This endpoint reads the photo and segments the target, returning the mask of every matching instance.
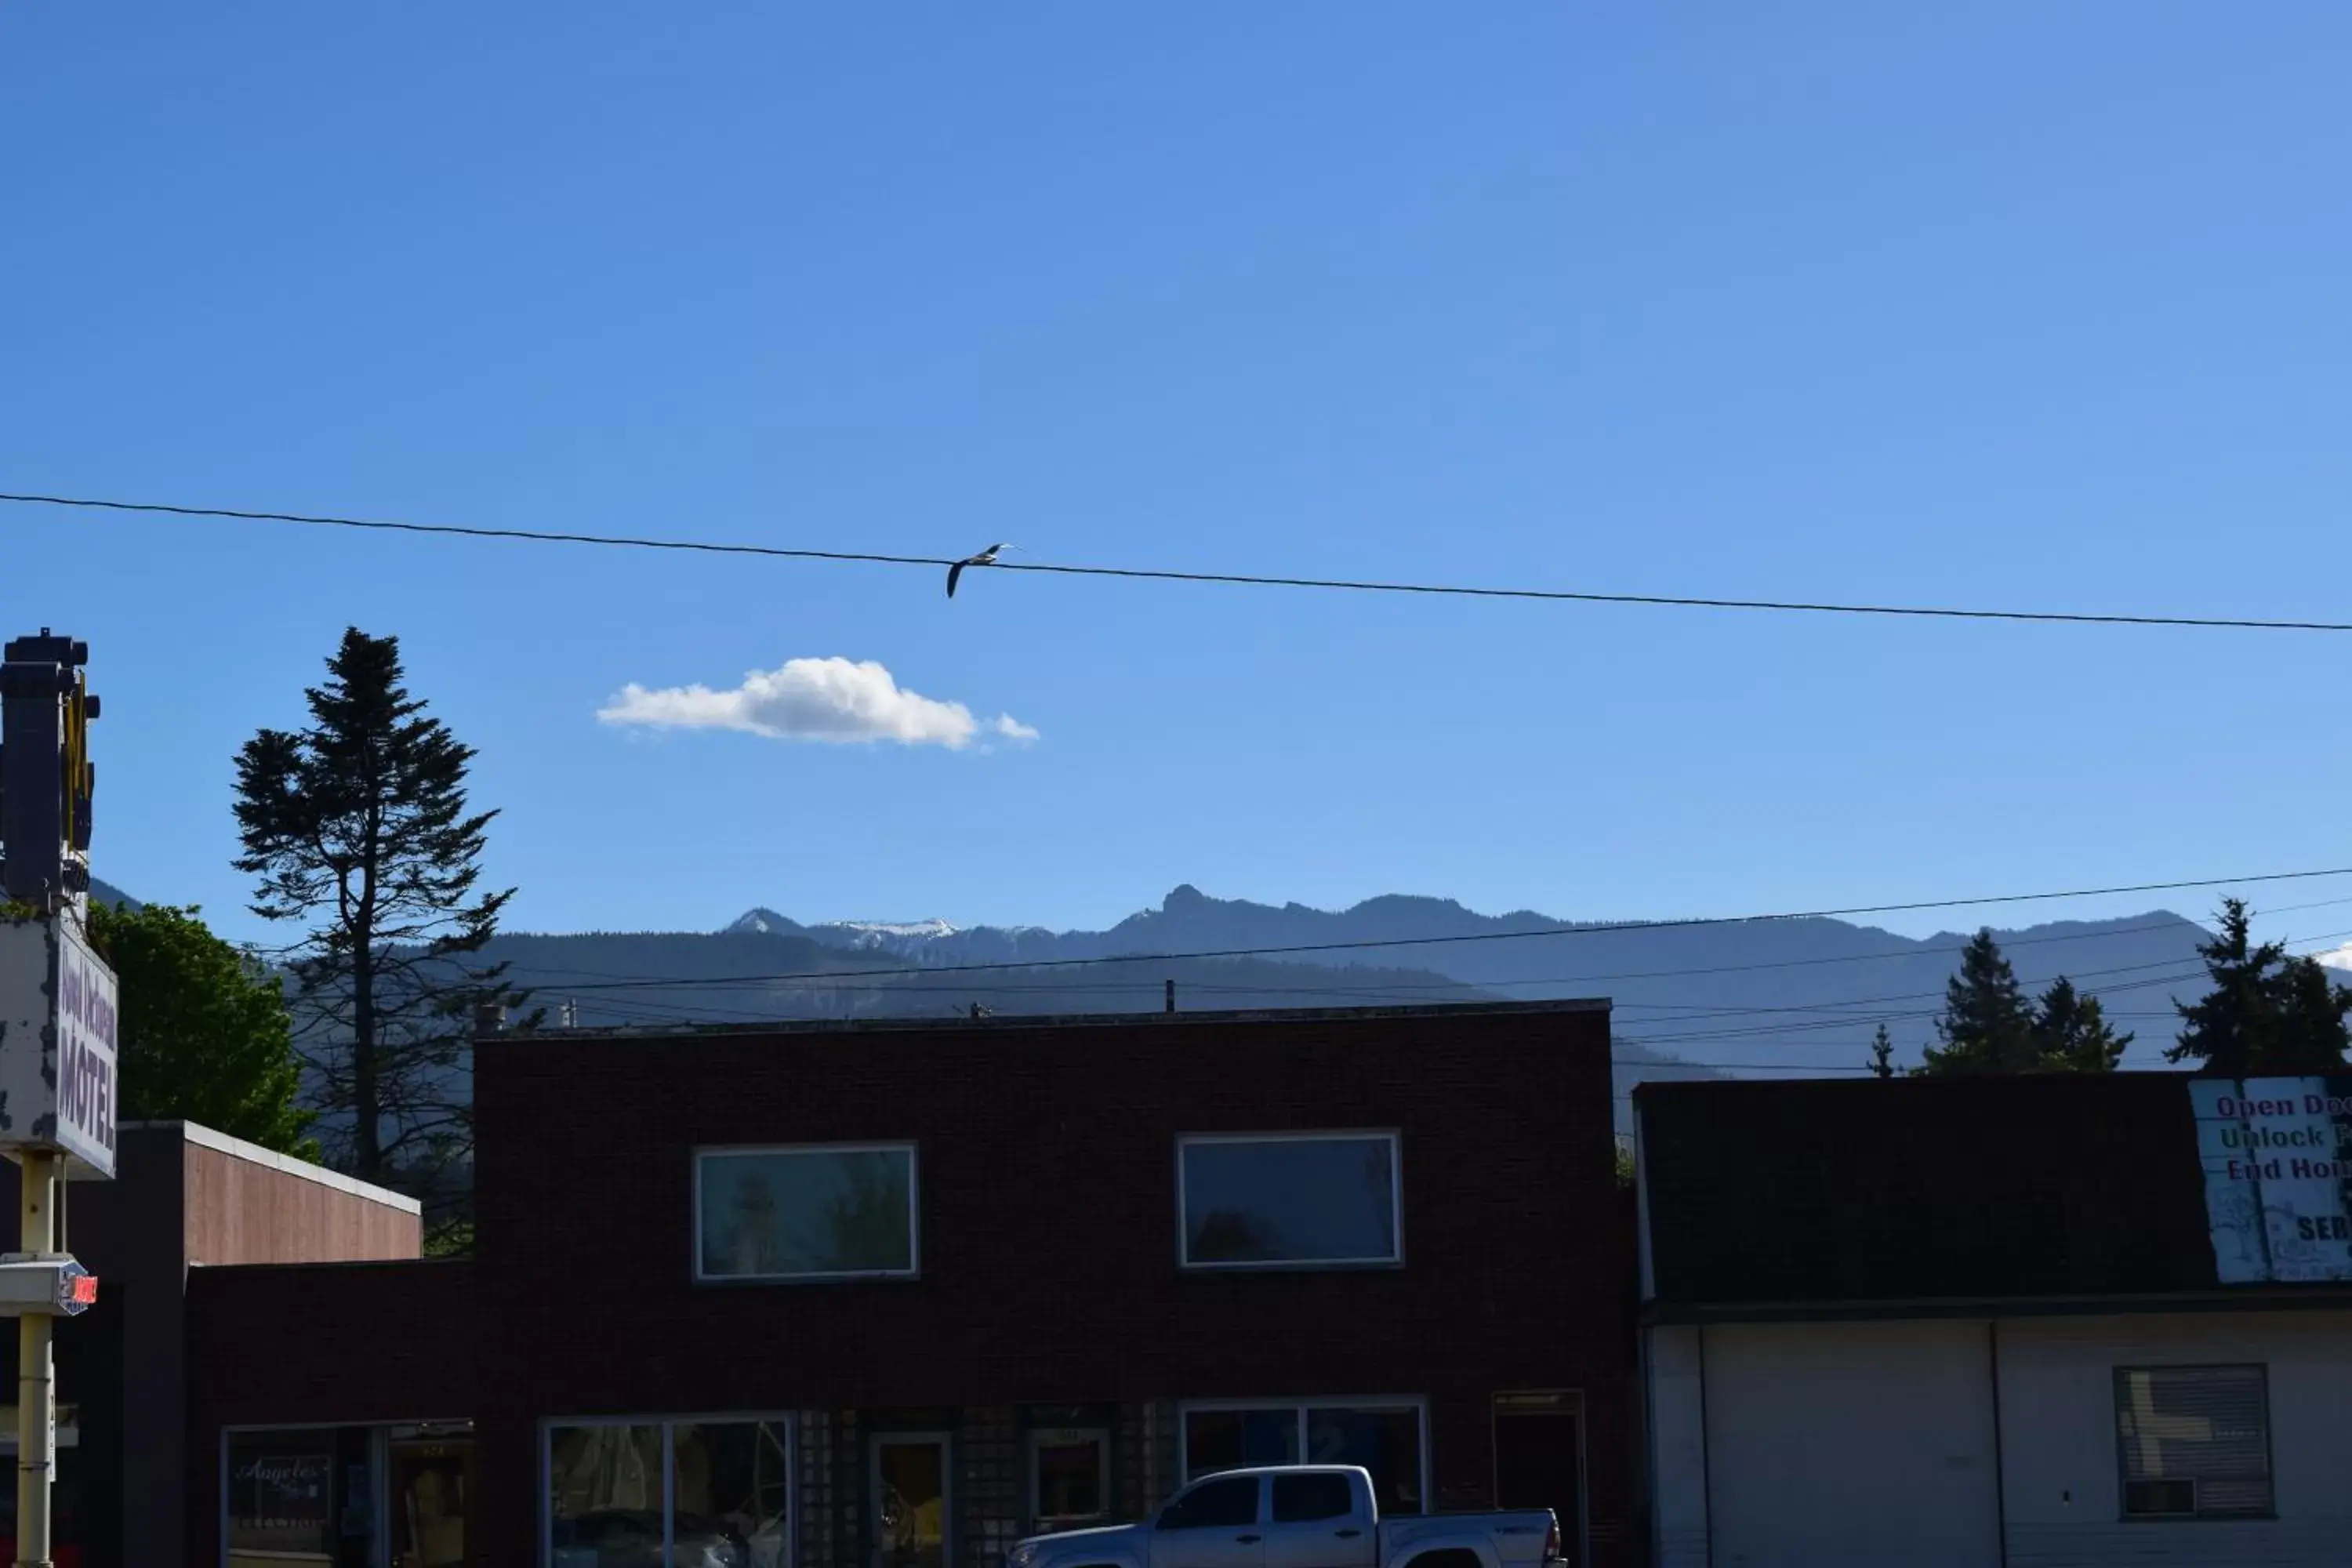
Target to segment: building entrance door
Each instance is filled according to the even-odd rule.
[[[870,1485],[870,1524],[874,1543],[873,1568],[947,1568],[950,1541],[951,1496],[949,1433],[885,1433],[872,1437]]]
[[[473,1439],[469,1428],[394,1427],[388,1433],[389,1561],[393,1568],[462,1568],[468,1562],[467,1536],[473,1489]]]
[[[1496,1506],[1503,1509],[1551,1508],[1559,1522],[1563,1557],[1572,1566],[1584,1563],[1583,1405],[1580,1394],[1569,1392],[1499,1394],[1493,1403]]]

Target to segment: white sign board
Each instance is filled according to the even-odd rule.
[[[119,1095],[116,979],[78,933],[67,918],[0,920],[0,1148],[44,1148],[61,1151],[91,1172],[110,1178],[114,1173]]]
[[[2236,1079],[2196,1078],[2189,1082],[2205,1179],[2210,1230],[2221,1284],[2352,1280],[2352,1075]]]

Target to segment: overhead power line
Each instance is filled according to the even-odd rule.
[[[1582,985],[1625,980],[1706,976],[1918,958],[1965,952],[1968,943],[1924,944],[1872,952],[1726,964],[1506,978],[1440,978],[1420,982],[1377,978],[1396,972],[1339,966],[1301,970],[1318,977],[1293,985],[1225,984],[1198,978],[1188,983],[1191,994],[1218,996],[1329,994],[1411,1001],[1428,992],[1491,991],[1500,987]],[[541,964],[517,959],[518,971],[539,991],[562,991],[580,981],[623,981],[699,990],[748,987],[768,984],[772,977],[696,979]],[[2009,939],[2002,943],[2004,953],[2026,947],[2108,940],[2174,928],[2185,922],[2175,917],[2165,921]],[[1045,981],[1030,983],[958,984],[955,992],[993,995],[1070,994],[1069,983]],[[891,978],[940,971],[929,969],[842,972],[840,990],[895,990]],[[1128,981],[1108,980],[1086,983],[1084,990],[1103,993],[1160,994],[1165,976]],[[2350,897],[2266,908],[2264,914],[2273,916],[2352,903]],[[1687,1005],[1619,1001],[1619,1010]],[[847,983],[860,973],[883,976],[868,986]],[[1110,958],[1092,962],[1149,963],[1149,958]],[[744,1016],[773,1017],[765,1012]],[[1354,982],[1369,974],[1370,984]]]
[[[1291,994],[1305,992],[1407,997],[1418,992],[1591,984],[1612,981],[1702,976],[1922,957],[1966,951],[1966,942],[1731,964],[1475,980],[1443,977],[1426,981],[1384,980],[1373,984],[1327,984],[1316,980],[1294,986],[1192,982],[1219,994]],[[2004,949],[2109,939],[2174,928],[2182,922],[2177,918],[2161,921],[2013,939],[2002,944]],[[570,981],[553,977],[664,984],[663,977],[531,963],[516,960],[540,989],[560,989]],[[962,986],[959,990],[1002,994],[1067,992],[1067,984],[1052,982]],[[1088,988],[1102,991],[1158,992],[1165,984],[1163,976],[1147,979],[1097,982]],[[2352,897],[2265,910],[2267,916],[2352,903]],[[764,980],[681,980],[673,982],[681,986],[708,987],[765,984]],[[1146,958],[1096,960],[1148,963]],[[292,944],[284,949],[250,949],[264,953],[292,950]],[[1349,966],[1334,966],[1328,973],[1347,973]],[[887,977],[908,972],[890,970],[877,972]]]
[[[1474,942],[1772,923],[2116,895],[2269,883],[2352,875],[2352,867],[1987,896],[1976,896],[1744,915],[1548,926],[1515,931],[1145,953],[865,969],[791,972],[683,980],[650,977],[582,984],[563,989],[583,991],[756,984],[806,981],[871,980],[891,976],[950,974],[1016,970],[1046,970],[1090,966],[1461,944]]]
[[[256,521],[485,540],[571,544],[802,561],[983,570],[1084,577],[1503,600],[2044,624],[2342,633],[2352,632],[2352,622],[2139,614],[2074,612],[1747,598],[1480,585],[1003,560],[975,563],[968,557],[935,556],[362,518],[0,491],[0,502],[224,521]]]

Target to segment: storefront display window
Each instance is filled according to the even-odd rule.
[[[432,1425],[231,1429],[226,1436],[223,1559],[228,1568],[285,1568],[307,1563],[330,1568],[460,1568],[466,1562],[472,1487],[472,1424],[458,1422]]]
[[[261,1568],[261,1564],[312,1563],[339,1568],[377,1568],[372,1427],[308,1427],[236,1431],[228,1435],[226,1550],[228,1568]]]
[[[779,1418],[580,1423],[548,1430],[548,1568],[789,1568],[791,1456],[789,1425]]]
[[[1382,1514],[1413,1514],[1425,1511],[1423,1411],[1421,1404],[1365,1401],[1307,1405],[1211,1405],[1188,1407],[1182,1415],[1184,1474],[1187,1480],[1223,1469],[1295,1463],[1360,1465],[1370,1471]]]
[[[1087,1428],[1038,1429],[1030,1433],[1032,1520],[1040,1530],[1064,1529],[1101,1522],[1108,1516],[1108,1436],[1106,1430]]]

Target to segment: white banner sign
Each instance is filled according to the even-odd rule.
[[[0,1147],[59,1149],[101,1176],[114,1174],[119,1099],[116,979],[112,973],[77,934],[67,918],[0,920]]]
[[[60,924],[58,942],[57,1142],[92,1168],[110,1175],[114,1169],[118,1093],[117,984],[113,972],[68,929]]]
[[[2221,1283],[2352,1281],[2352,1075],[2238,1079],[2193,1078],[2189,1082],[2206,1188],[2209,1225]]]

